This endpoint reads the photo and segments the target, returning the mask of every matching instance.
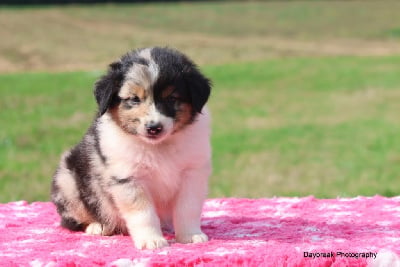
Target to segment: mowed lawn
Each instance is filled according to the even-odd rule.
[[[213,134],[212,138],[214,170],[210,184],[210,197],[234,196],[241,197],[302,196],[311,194],[320,197],[371,195],[379,194],[390,196],[400,194],[400,104],[400,56],[376,57],[299,57],[265,60],[257,62],[203,66],[202,70],[212,79],[214,85],[210,105],[213,116]],[[57,165],[61,152],[78,142],[93,118],[95,106],[91,88],[102,72],[70,72],[66,73],[17,73],[0,75],[0,202],[24,199],[29,201],[48,200],[51,177]]]
[[[0,8],[0,202],[25,199],[29,201],[48,200],[52,175],[62,152],[78,142],[93,119],[96,107],[92,92],[93,85],[109,63],[130,49],[155,45],[175,47],[189,55],[213,81],[213,92],[209,103],[213,116],[213,133],[212,137],[214,170],[210,183],[210,197],[257,197],[314,195],[320,198],[379,194],[389,196],[400,195],[400,28],[400,1],[333,1],[293,1],[166,3],[150,4],[100,5]]]

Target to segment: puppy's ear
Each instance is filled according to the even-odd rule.
[[[104,75],[96,82],[95,86],[94,93],[98,106],[99,116],[103,115],[111,106],[116,99],[116,95],[118,92],[122,82],[123,78],[122,66],[121,62],[117,61],[109,65],[108,72]]]
[[[188,73],[187,74],[186,84],[190,94],[193,109],[198,113],[201,113],[203,107],[206,103],[207,102],[210,95],[211,89],[211,81],[209,80],[196,70]]]

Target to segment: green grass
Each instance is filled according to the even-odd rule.
[[[380,194],[390,196],[400,194],[400,126],[398,118],[400,111],[400,77],[399,72],[400,56],[385,57],[338,57],[274,59],[249,63],[228,64],[203,67],[204,72],[213,79],[214,85],[210,106],[213,114],[213,155],[214,171],[210,185],[210,197],[231,196],[255,197],[315,195],[321,197],[368,195]],[[51,175],[55,169],[61,152],[79,141],[91,121],[95,107],[92,91],[92,86],[100,72],[72,72],[68,73],[21,73],[0,75],[0,123],[3,127],[0,131],[0,202],[22,199],[31,200],[48,200]]]
[[[49,181],[61,151],[78,140],[80,135],[84,133],[86,126],[90,120],[91,115],[89,110],[95,107],[90,95],[90,88],[95,75],[91,73],[83,73],[47,74],[46,73],[30,74],[1,75],[0,80],[0,93],[1,97],[0,104],[2,111],[0,115],[0,123],[3,127],[0,131],[0,189],[1,193],[0,201],[20,199],[27,199],[32,200],[37,199],[44,200],[49,198]]]
[[[400,96],[400,81],[398,73],[399,57],[369,58],[341,57],[333,58],[275,60],[254,64],[224,66],[211,68],[210,73],[216,78],[213,104],[214,118],[214,160],[213,193],[217,195],[236,195],[256,197],[278,195],[302,195],[313,194],[319,197],[328,197],[382,194],[391,195],[400,193],[395,183],[400,174],[400,140],[398,136],[400,128],[397,116],[400,110],[398,103]]]
[[[400,48],[399,44],[400,30],[399,1],[295,1],[172,3],[121,5],[59,6],[32,8],[0,8],[0,89],[0,202],[24,199],[31,201],[48,200],[51,177],[57,165],[61,153],[79,141],[93,118],[95,106],[92,90],[93,84],[102,72],[110,62],[132,48],[158,45],[175,47],[186,53],[198,63],[214,83],[210,105],[213,116],[213,157],[214,171],[210,183],[210,197],[230,196],[257,197],[314,195],[318,197],[328,197],[382,194],[387,196],[400,195],[400,126],[398,116],[400,112]]]

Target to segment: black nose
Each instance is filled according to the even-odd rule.
[[[151,136],[155,136],[159,134],[163,131],[163,127],[162,124],[158,123],[150,122],[151,123],[147,123],[146,126],[147,133]]]

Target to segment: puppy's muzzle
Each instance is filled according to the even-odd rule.
[[[146,125],[145,125],[147,133],[149,137],[155,137],[162,133],[163,129],[163,125],[160,123],[152,122],[148,122],[150,123],[146,123]]]

